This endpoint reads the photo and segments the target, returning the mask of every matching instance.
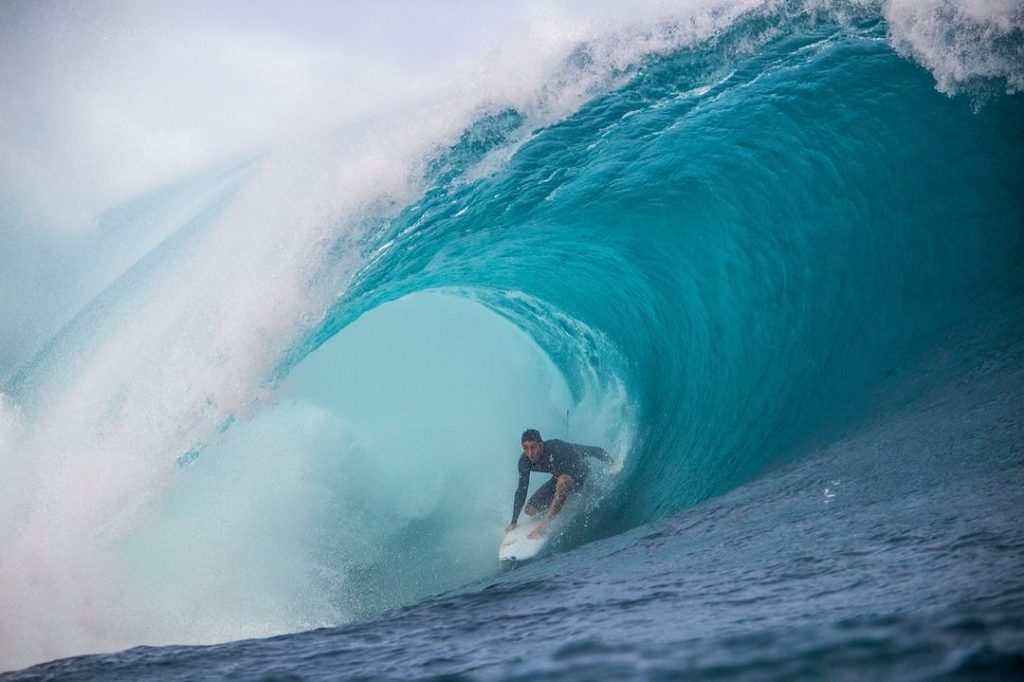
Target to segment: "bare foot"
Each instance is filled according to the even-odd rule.
[[[542,536],[546,532],[547,528],[547,524],[542,524],[528,534],[528,539],[536,539]]]

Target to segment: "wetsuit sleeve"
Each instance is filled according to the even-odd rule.
[[[608,464],[614,463],[614,460],[603,448],[595,446],[577,446],[578,452],[598,459]]]
[[[515,498],[512,519],[513,524],[517,523],[519,515],[525,503],[529,485],[530,471],[528,466],[525,467],[521,457],[519,464],[519,481],[517,490],[515,494]]]

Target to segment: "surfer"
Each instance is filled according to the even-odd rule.
[[[507,531],[516,528],[519,515],[525,504],[531,472],[551,473],[553,477],[531,496],[525,510],[529,517],[547,509],[547,516],[539,526],[529,534],[528,538],[536,538],[542,535],[560,510],[570,492],[581,489],[589,472],[586,456],[593,457],[612,465],[616,461],[601,447],[574,444],[555,439],[544,441],[537,429],[528,429],[523,432],[521,440],[523,452],[518,461],[519,481],[515,497],[513,515]]]

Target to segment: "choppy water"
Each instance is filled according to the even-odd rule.
[[[110,241],[140,256],[6,382],[0,450],[11,473],[4,485],[0,659],[8,668],[66,655],[160,643],[114,655],[54,661],[11,678],[60,677],[540,677],[1011,679],[1024,666],[1023,408],[1024,400],[1024,104],[1019,96],[1022,16],[1010,4],[974,14],[937,4],[724,3],[679,10],[573,43],[555,70],[519,97],[494,96],[447,120],[426,109],[415,127],[385,115],[324,146],[303,144],[160,190],[101,217]],[[603,445],[627,461],[622,476],[602,481],[600,505],[558,539],[552,555],[502,574],[493,555],[511,507],[518,433],[528,425],[547,435]],[[129,244],[117,228],[130,223],[170,232],[158,247]],[[277,635],[205,647],[178,646]]]

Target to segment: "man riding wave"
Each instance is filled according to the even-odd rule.
[[[506,531],[515,529],[525,502],[527,515],[532,516],[546,510],[547,516],[540,525],[529,534],[528,538],[537,538],[543,534],[562,507],[569,493],[582,488],[589,472],[587,457],[593,457],[613,466],[616,460],[600,447],[579,445],[555,439],[544,441],[536,429],[526,429],[521,438],[523,452],[518,461],[519,481],[515,496],[512,520]],[[526,499],[531,472],[551,473],[553,477],[531,496],[527,504]]]

